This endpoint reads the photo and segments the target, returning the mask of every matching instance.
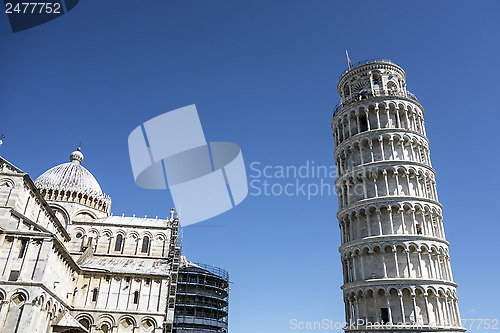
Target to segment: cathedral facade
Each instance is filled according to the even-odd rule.
[[[86,332],[118,333],[123,332],[175,332],[174,317],[179,269],[181,265],[181,251],[179,239],[179,220],[172,208],[169,219],[114,216],[110,213],[111,199],[102,192],[99,184],[91,173],[82,166],[83,155],[79,149],[70,155],[70,161],[52,168],[33,181],[27,174],[0,156],[0,320],[0,331],[17,333]],[[227,331],[227,312],[224,319]]]

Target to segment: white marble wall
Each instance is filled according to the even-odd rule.
[[[88,324],[92,332],[130,332],[162,332],[166,322],[170,327],[173,320],[173,308],[167,317],[166,310],[170,292],[175,295],[176,275],[164,268],[175,264],[173,254],[179,255],[176,241],[178,224],[168,220],[159,220],[110,217],[109,221],[98,224],[98,220],[72,221],[70,217],[82,211],[82,204],[67,202],[50,202],[56,209],[60,209],[69,219],[63,221],[64,216],[57,216],[34,187],[33,182],[20,170],[0,158],[0,332],[23,332],[43,333],[52,332],[52,325],[60,315],[69,312],[84,325]],[[137,263],[136,268],[151,262],[164,262],[159,269],[128,271],[122,267],[115,272],[112,265],[90,268],[81,267],[77,262],[84,250],[82,240],[94,237],[91,254],[94,258],[117,259],[127,258]],[[117,234],[123,234],[124,242],[121,251],[114,251]],[[142,253],[142,243],[145,237],[150,237],[146,251]],[[109,215],[95,213],[92,218],[104,218]]]
[[[338,172],[335,184],[338,194],[339,207],[338,216],[342,244],[340,248],[344,283],[343,288],[346,307],[346,319],[350,321],[381,322],[412,324],[416,332],[438,326],[446,331],[462,331],[456,293],[457,285],[453,282],[447,241],[444,234],[442,207],[438,200],[434,170],[431,165],[429,145],[425,130],[423,108],[406,89],[406,77],[402,69],[390,63],[373,63],[350,70],[340,79],[338,89],[343,103],[334,115],[332,122],[335,146],[334,156]]]

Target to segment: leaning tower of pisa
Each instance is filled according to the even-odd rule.
[[[338,192],[339,210],[337,215],[341,234],[341,244],[340,249],[344,283],[342,287],[344,298],[347,325],[345,331],[374,332],[427,332],[431,331],[458,332],[466,331],[461,325],[456,290],[457,285],[453,280],[448,249],[449,245],[445,238],[441,205],[438,200],[436,188],[435,172],[431,165],[428,140],[425,132],[423,108],[415,96],[406,89],[406,75],[402,68],[390,60],[376,59],[358,63],[342,74],[337,87],[341,100],[335,109],[332,124],[335,147],[334,155],[338,173],[335,184]]]

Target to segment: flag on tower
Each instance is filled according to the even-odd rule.
[[[346,49],[346,53],[348,64],[349,69],[351,69],[351,61],[348,54],[348,52]]]

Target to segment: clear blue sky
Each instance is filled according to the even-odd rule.
[[[5,14],[0,15],[0,130],[6,137],[0,153],[35,178],[52,166],[67,161],[70,153],[83,141],[84,165],[96,176],[103,190],[113,198],[113,214],[166,216],[173,203],[167,191],[142,190],[134,184],[127,149],[127,136],[136,126],[157,115],[182,106],[196,103],[208,141],[233,141],[241,146],[249,175],[256,174],[248,168],[251,163],[300,166],[309,161],[328,166],[333,164],[333,145],[330,124],[333,108],[339,99],[335,88],[340,73],[346,68],[345,49],[354,61],[383,56],[399,63],[407,73],[409,90],[416,94],[425,109],[427,133],[431,143],[431,158],[438,175],[438,193],[444,208],[446,237],[450,241],[454,278],[457,283],[462,318],[500,318],[498,238],[500,233],[498,204],[499,194],[498,110],[500,42],[500,4],[496,1],[295,1],[172,1],[84,0],[67,15],[31,30],[12,34]],[[320,195],[309,200],[302,196],[250,196],[234,210],[184,230],[184,253],[192,260],[218,265],[230,271],[232,280],[230,331],[234,333],[267,332],[277,333],[292,332],[288,325],[291,318],[306,321],[327,319],[343,321],[344,309],[341,292],[342,276],[338,250],[337,197]]]

